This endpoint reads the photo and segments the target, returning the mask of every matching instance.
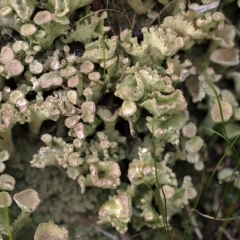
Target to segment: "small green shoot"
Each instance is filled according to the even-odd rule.
[[[169,226],[167,220],[167,211],[166,198],[161,186],[159,182],[157,170],[157,161],[155,152],[156,152],[155,138],[153,132],[154,134],[154,127],[152,123],[152,135],[151,133],[152,139],[152,156],[154,160],[155,173],[156,179],[156,185],[158,189],[162,189],[159,191],[162,191],[164,198],[164,203],[162,203],[160,195],[160,193],[158,194],[154,194],[159,210],[163,217],[164,227],[166,230],[168,240],[169,239],[171,239]],[[153,210],[155,214],[156,219],[158,219],[156,211],[153,208]],[[161,236],[160,231],[158,231],[159,237]]]
[[[12,229],[10,223],[9,209],[8,207],[4,207],[3,210],[3,215],[5,222],[7,226],[8,236],[8,240],[13,240],[12,231]]]

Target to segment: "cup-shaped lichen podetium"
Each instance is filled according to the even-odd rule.
[[[0,152],[0,172],[1,174],[4,170],[6,166],[5,165],[3,162],[7,161],[10,157],[10,155],[8,151],[4,150],[3,150],[1,151]]]
[[[213,121],[219,123],[223,121],[226,122],[230,119],[233,114],[233,109],[231,105],[231,104],[226,101],[220,101],[220,105],[221,105],[220,107],[218,102],[216,102],[214,103],[211,110],[211,116]]]
[[[8,192],[2,191],[0,193],[0,208],[3,208],[11,206],[12,203],[12,199]]]
[[[15,186],[15,179],[11,176],[7,174],[1,174],[0,177],[0,189],[3,190],[10,191],[14,190]]]
[[[91,164],[90,163],[90,168],[93,184],[95,186],[102,188],[106,188],[115,189],[121,183],[120,179],[121,171],[118,163],[111,161],[98,161],[98,162]]]
[[[99,216],[100,220],[98,222],[99,224],[107,222],[111,223],[112,226],[116,228],[116,230],[122,233],[126,232],[127,228],[127,223],[131,221],[130,220],[132,212],[132,205],[130,196],[127,193],[123,192],[118,195],[113,196],[110,200],[103,204],[99,210]]]
[[[13,196],[14,201],[15,201],[19,208],[21,208],[22,212],[14,222],[13,225],[13,236],[17,236],[16,235],[25,224],[27,220],[28,220],[31,213],[34,212],[40,203],[40,200],[38,194],[35,190],[31,189],[27,189],[18,193]]]
[[[34,236],[34,240],[64,240],[68,239],[68,232],[65,228],[61,228],[57,225],[55,224],[51,221],[50,221],[46,223],[41,223],[37,228],[36,232]]]

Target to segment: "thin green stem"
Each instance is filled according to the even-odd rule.
[[[224,135],[226,139],[228,139],[226,130],[225,126],[225,122],[223,117],[223,113],[221,104],[220,99],[216,90],[211,82],[206,79],[206,81],[211,88],[213,90],[217,100],[220,111],[221,120],[222,130]]]
[[[152,123],[152,147],[153,151],[152,155],[154,160],[155,173],[156,179],[157,190],[158,189],[163,192],[164,200],[164,206],[162,206],[162,203],[160,198],[160,194],[156,194],[155,198],[156,198],[160,212],[162,213],[164,225],[165,229],[167,229],[167,233],[168,239],[171,239],[170,234],[170,232],[167,221],[167,211],[166,198],[164,192],[161,187],[159,183],[158,175],[157,171],[157,167],[156,154],[155,155],[156,148],[154,134],[154,127]]]
[[[4,207],[3,212],[5,221],[7,225],[8,233],[8,238],[9,240],[13,240],[12,231],[10,223],[9,211],[8,207]]]

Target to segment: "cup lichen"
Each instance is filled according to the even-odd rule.
[[[239,70],[235,69],[226,75],[235,82],[234,95],[228,88],[229,84],[221,81],[225,76],[219,65],[226,69],[239,64],[239,51],[234,39],[237,34],[235,27],[225,21],[225,13],[218,10],[220,1],[202,2],[202,4],[191,4],[184,0],[178,0],[174,3],[164,0],[128,1],[128,7],[134,19],[129,29],[121,25],[118,31],[111,26],[106,26],[114,14],[115,21],[124,16],[124,21],[129,21],[128,15],[114,9],[102,8],[103,1],[57,0],[42,1],[28,0],[2,0],[0,4],[0,147],[0,202],[4,197],[9,201],[0,207],[11,207],[11,195],[6,191],[14,191],[13,199],[23,212],[11,222],[14,238],[19,234],[27,218],[37,209],[41,215],[35,219],[46,219],[38,227],[34,236],[34,240],[51,239],[68,239],[68,230],[59,226],[71,224],[76,228],[84,222],[80,218],[95,219],[98,211],[99,224],[109,224],[122,234],[147,227],[151,229],[162,228],[170,230],[172,217],[197,196],[197,189],[192,182],[192,178],[187,171],[178,171],[176,166],[193,164],[196,171],[201,171],[208,156],[207,141],[198,129],[203,123],[210,128],[224,122],[231,137],[235,136],[233,128],[239,125]],[[135,22],[136,18],[141,19],[146,14],[147,21],[155,16],[159,17],[163,13],[162,21],[157,25]],[[43,217],[47,208],[52,214],[51,203],[56,211],[55,216],[46,215],[49,220],[54,219],[57,225]],[[234,177],[234,184],[239,188],[239,177]],[[4,226],[0,236],[9,234]],[[165,211],[156,208],[159,200]],[[207,41],[208,49],[203,51]],[[229,3],[221,2],[221,7]],[[197,113],[195,117],[193,107]]]

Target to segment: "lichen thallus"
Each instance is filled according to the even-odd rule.
[[[107,44],[105,43],[105,39],[104,32],[102,32],[101,36],[100,34],[101,42],[100,40],[101,45],[98,47],[102,48],[103,54],[103,83],[101,83],[97,81],[89,79],[89,81],[93,82],[101,86],[102,88],[101,96],[99,100],[100,102],[107,89],[110,89],[123,79],[124,75],[124,71],[121,75],[119,79],[115,82],[111,84],[110,85],[109,81],[106,76],[106,56]],[[87,15],[76,22],[74,24],[71,28],[72,28],[77,24],[94,14],[103,12],[104,11],[110,11],[115,12],[121,14],[127,19],[129,26],[131,26],[131,24],[127,16],[123,13],[117,10],[113,9],[103,9],[96,11]],[[116,51],[117,56],[118,54],[118,59],[120,59],[119,55]],[[113,31],[112,29],[113,34],[115,35]],[[122,68],[123,70],[123,67]]]
[[[124,72],[123,72],[118,80],[111,84],[110,85],[108,78],[107,80],[106,69],[106,52],[107,46],[105,42],[105,38],[102,34],[101,39],[101,46],[103,53],[103,83],[89,79],[90,81],[100,85],[102,88],[101,96],[99,100],[100,102],[107,89],[110,89],[123,79],[124,75],[125,75]],[[117,56],[118,54],[118,59],[120,59],[119,55],[116,51]],[[123,70],[123,65],[122,68]]]

